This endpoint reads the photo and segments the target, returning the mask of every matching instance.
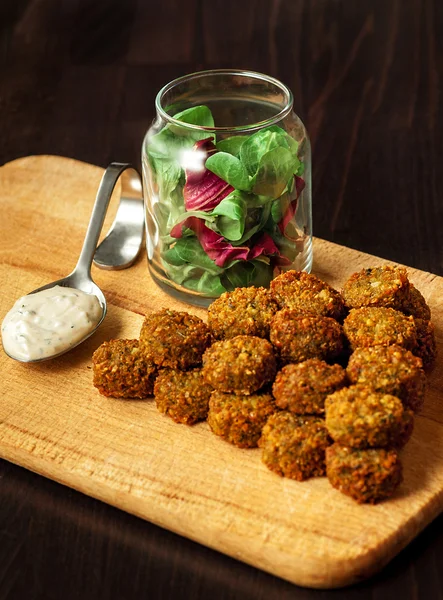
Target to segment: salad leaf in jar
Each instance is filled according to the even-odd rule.
[[[147,153],[152,170],[153,186],[157,197],[152,216],[158,229],[160,257],[164,270],[170,279],[188,289],[213,297],[239,286],[267,286],[277,270],[292,264],[299,250],[301,235],[295,224],[297,205],[305,184],[303,177],[304,165],[299,156],[299,144],[281,127],[271,126],[252,133],[218,139],[214,133],[214,120],[208,106],[196,106],[173,115],[176,121],[182,121],[184,125],[170,123],[148,140]],[[208,130],[189,128],[186,124],[197,125]]]

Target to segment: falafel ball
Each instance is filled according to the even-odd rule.
[[[367,386],[378,392],[392,395],[400,398],[405,406],[417,413],[423,406],[426,384],[426,377],[422,367],[422,360],[409,351],[397,345],[390,346],[376,346],[365,348],[357,348],[350,358],[346,370],[349,380],[354,384]]]
[[[412,352],[421,359],[423,364],[424,371],[431,371],[435,365],[437,353],[437,348],[435,336],[435,327],[431,321],[416,318],[415,323],[417,335],[416,340],[416,344]]]
[[[241,335],[230,339],[215,342],[203,355],[203,372],[205,381],[216,390],[223,392],[244,395],[252,394],[274,379],[276,371],[276,361],[272,345],[267,340],[254,336]]]
[[[196,368],[188,371],[182,371],[170,369],[165,369],[161,370],[155,382],[154,389],[154,394],[158,410],[163,413],[169,416],[177,423],[182,423],[190,425],[207,418],[209,400],[212,390],[210,386],[204,382],[201,368]]]
[[[339,320],[343,320],[345,309],[343,299],[338,291],[328,284],[324,282],[314,275],[301,271],[290,270],[281,274],[271,281],[270,286],[271,297],[277,302],[280,308],[288,308],[299,311],[301,314],[310,313],[320,316],[330,317]]]
[[[140,348],[144,355],[160,367],[178,368],[184,370],[201,364],[203,352],[210,345],[211,337],[207,325],[198,317],[184,312],[180,312],[168,309],[164,309],[146,316],[140,332]]]
[[[422,319],[428,321],[431,319],[431,312],[429,307],[425,299],[419,290],[410,282],[410,287],[409,296],[404,302],[401,309],[406,315],[410,315],[415,318]]]
[[[285,366],[277,374],[272,390],[278,407],[296,414],[324,414],[324,405],[326,397],[346,385],[346,371],[338,364],[330,365],[320,359],[309,359],[297,364],[289,364]]]
[[[268,338],[271,319],[278,309],[277,303],[271,297],[268,290],[262,287],[237,288],[231,292],[225,292],[208,307],[208,325],[214,338],[219,339],[226,339],[241,335],[250,335],[259,337]]]
[[[211,395],[209,403],[208,423],[212,432],[238,447],[245,448],[256,447],[261,434],[262,429],[270,415],[276,411],[275,403],[270,393],[261,393],[244,396],[233,394],[227,394],[215,391]]]
[[[378,345],[384,345],[386,346],[396,344],[411,350],[416,346],[416,329],[413,317],[409,317],[398,311],[391,308],[371,307],[363,307],[365,308],[352,309],[346,318],[343,325],[344,332],[353,350],[359,347],[366,347]]]
[[[409,282],[406,270],[402,267],[382,266],[363,269],[359,272],[353,274],[345,283],[343,287],[342,294],[346,306],[350,308],[373,307],[377,307],[394,308],[401,311],[404,303],[409,297]]]
[[[317,476],[324,476],[326,471],[325,466],[325,451],[331,442],[322,418],[311,416],[298,416],[286,411],[280,411],[270,416],[266,424],[263,428],[262,434],[258,444],[262,451],[262,460],[267,467],[279,475],[300,481]]]
[[[402,465],[398,453],[394,450],[378,449],[355,449],[343,446],[336,443],[326,449],[326,472],[328,479],[332,486],[359,503],[367,503],[374,504],[391,497],[396,489],[401,483],[403,479],[402,472]]]
[[[342,445],[354,448],[385,447],[402,448],[411,436],[413,428],[413,413],[409,409],[405,409],[400,399],[392,395],[375,392],[369,388],[356,385],[343,389],[328,396],[325,402],[326,418],[326,426],[330,435],[334,441]]]
[[[310,315],[301,315],[295,310],[285,308],[276,313],[271,323],[270,334],[270,340],[279,353],[282,361],[286,363],[297,363],[313,358],[331,361],[339,357],[343,353],[345,341],[342,326],[333,318]]]
[[[152,396],[155,377],[157,373],[157,368],[153,361],[146,359],[140,350],[138,340],[130,339],[112,339],[103,343],[95,351],[92,356],[93,370],[93,384],[102,395],[118,398],[144,398]]]

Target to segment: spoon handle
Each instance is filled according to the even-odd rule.
[[[107,168],[103,176],[98,189],[92,213],[80,255],[76,266],[73,272],[78,275],[90,277],[92,262],[112,194],[115,186],[118,180],[125,170],[129,170],[128,174],[135,185],[141,188],[141,178],[137,171],[129,163],[123,163],[113,162]]]

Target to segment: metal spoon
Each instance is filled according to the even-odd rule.
[[[144,229],[144,206],[142,194],[142,186],[140,177],[131,177],[127,170],[122,177],[120,203],[113,223],[108,233],[96,250],[93,261],[98,268],[109,270],[117,270],[124,269],[132,265],[136,259],[142,245]]]
[[[133,196],[137,192],[140,198],[142,194],[141,178],[137,171],[130,164],[113,162],[109,165],[103,176],[98,189],[92,213],[80,255],[76,267],[68,276],[38,288],[28,294],[33,294],[57,286],[74,288],[96,296],[103,312],[96,326],[81,339],[71,346],[60,352],[41,358],[28,360],[16,358],[5,351],[11,358],[27,363],[40,362],[54,358],[68,352],[91,336],[103,322],[107,311],[106,299],[103,293],[93,280],[91,274],[91,266],[113,190],[119,178],[122,177],[122,199],[129,190],[133,190]],[[138,253],[142,239],[134,256],[134,243],[130,244],[132,251],[128,250],[120,254],[115,261],[118,266],[111,266],[104,261],[104,268],[124,268],[133,262]],[[104,244],[111,236],[114,224],[110,232],[100,246]],[[112,261],[114,255],[108,253],[109,260]],[[143,228],[143,218],[141,224]]]

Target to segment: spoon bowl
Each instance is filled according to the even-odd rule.
[[[107,303],[104,294],[91,278],[83,278],[75,271],[66,277],[38,288],[29,293],[28,295],[34,294],[38,292],[58,286],[76,289],[91,295],[95,296],[98,300],[102,312],[99,320],[93,328],[79,340],[71,345],[66,349],[46,357],[33,359],[24,359],[13,356],[4,348],[5,353],[11,358],[20,362],[27,363],[33,363],[42,362],[62,355],[76,347],[94,334],[103,321],[107,313]]]
[[[77,341],[70,344],[68,348],[44,357],[30,359],[14,356],[8,351],[4,344],[3,346],[4,352],[11,358],[19,362],[26,363],[38,363],[61,356],[76,347],[94,334],[103,321],[107,313],[107,304],[105,296],[101,290],[92,279],[88,280],[79,278],[77,273],[73,272],[69,276],[40,287],[26,295],[31,295],[41,291],[53,288],[57,286],[76,289],[96,297],[99,303],[101,310],[101,314],[99,319],[95,326]]]

